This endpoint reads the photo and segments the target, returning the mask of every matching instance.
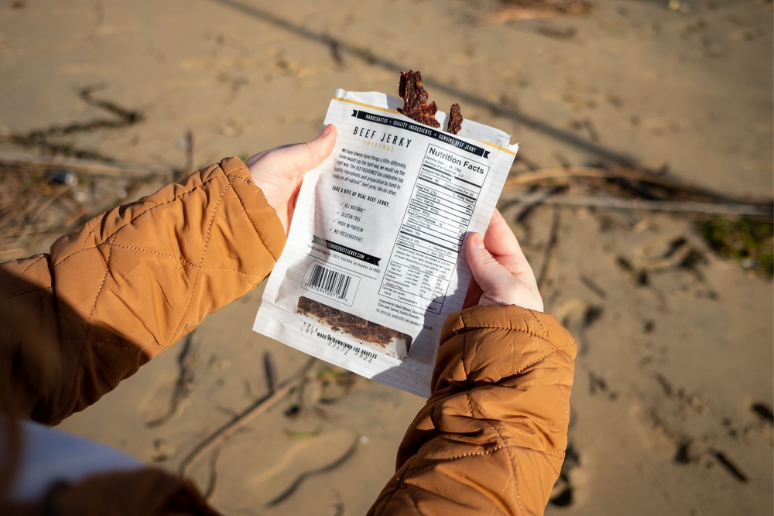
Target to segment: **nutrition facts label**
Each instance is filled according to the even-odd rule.
[[[470,220],[489,167],[464,156],[429,145],[427,150],[393,249],[385,273],[379,293],[384,296],[411,305],[424,307],[429,303],[427,310],[436,314],[440,313]]]

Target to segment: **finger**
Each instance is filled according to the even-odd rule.
[[[511,275],[490,253],[485,246],[483,237],[478,233],[473,233],[468,239],[466,248],[467,260],[476,282],[483,292],[494,290],[499,286],[507,285],[511,280]]]
[[[309,171],[320,165],[330,154],[335,146],[337,132],[334,124],[328,124],[318,137],[308,142],[280,147],[265,154],[261,159],[261,165],[288,178],[293,178]]]
[[[521,252],[517,239],[501,214],[499,210],[495,209],[490,220],[484,239],[485,244],[488,250],[495,256],[504,255],[509,255]]]
[[[484,240],[486,248],[493,254],[496,260],[508,270],[511,274],[521,274],[527,272],[531,272],[531,268],[514,234],[505,220],[499,211],[495,209],[485,236]]]

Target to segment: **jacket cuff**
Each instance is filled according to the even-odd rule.
[[[228,178],[248,217],[263,243],[276,262],[280,257],[286,241],[286,232],[274,208],[270,206],[263,192],[253,181],[249,170],[241,159],[234,157],[221,160],[220,167]]]
[[[572,345],[575,341],[568,331],[555,319],[553,315],[526,309],[513,305],[505,306],[485,305],[483,306],[475,306],[449,315],[443,327],[440,339],[440,345],[459,334],[478,329],[496,329],[517,331],[531,336],[543,338],[549,341],[554,348],[562,348]]]
[[[537,369],[557,369],[559,383],[572,386],[572,365],[576,352],[575,341],[570,334],[553,316],[514,306],[478,306],[449,315],[443,329],[432,381],[433,397],[449,394],[482,386],[498,385],[502,382],[511,382],[521,375],[529,375]],[[559,352],[562,357],[545,365],[543,360]]]

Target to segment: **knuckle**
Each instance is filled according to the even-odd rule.
[[[320,161],[320,154],[318,149],[316,145],[311,142],[304,142],[303,147],[310,158],[316,161]]]

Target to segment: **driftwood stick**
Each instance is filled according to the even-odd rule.
[[[510,177],[505,181],[504,192],[518,187],[549,180],[567,180],[576,178],[625,179],[657,186],[708,201],[732,204],[765,204],[763,203],[746,203],[734,198],[696,186],[685,184],[653,174],[647,173],[617,165],[612,165],[608,168],[584,167],[567,167],[547,168],[525,173],[521,173]]]
[[[278,388],[276,368],[275,362],[273,356],[271,352],[267,351],[264,355],[264,363],[265,371],[267,382],[268,389],[270,393],[274,393]]]
[[[546,248],[543,263],[537,281],[538,288],[540,291],[543,287],[547,278],[550,267],[556,253],[556,249],[560,232],[561,222],[561,208],[558,206],[554,206],[553,216],[549,239]]]
[[[193,132],[189,130],[186,134],[185,139],[186,161],[186,165],[184,169],[180,170],[175,174],[174,181],[179,183],[185,178],[196,171],[196,151],[195,138]]]
[[[150,177],[168,174],[168,172],[134,166],[128,166],[110,165],[92,161],[72,158],[31,156],[13,153],[0,152],[0,166],[15,167],[26,169],[41,170],[64,169],[80,174],[123,178],[130,177]]]
[[[612,177],[608,172],[600,168],[586,167],[559,167],[555,168],[538,169],[534,171],[522,173],[508,177],[504,186],[505,191],[520,185],[524,185],[551,179],[566,179],[578,177],[608,178]]]
[[[743,215],[771,217],[773,213],[771,206],[766,206],[750,204],[736,204],[693,202],[661,201],[634,199],[623,199],[604,197],[578,196],[554,196],[541,200],[543,204],[570,206],[595,207],[607,209],[630,210],[658,211],[705,214],[732,215]],[[513,192],[503,192],[501,199],[507,201],[535,201],[532,195]]]
[[[196,169],[196,148],[194,135],[193,131],[188,131],[186,136],[187,142],[187,168],[189,173],[193,173]]]

